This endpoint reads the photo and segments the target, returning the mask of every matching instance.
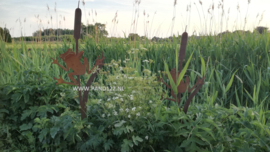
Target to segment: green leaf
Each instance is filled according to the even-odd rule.
[[[20,126],[20,131],[22,131],[27,130],[32,128],[32,123],[27,123],[29,124],[24,124]]]
[[[32,114],[32,110],[24,110],[21,117],[21,120],[23,120],[28,117]]]
[[[134,137],[136,136],[132,136],[133,143],[137,146],[138,146],[138,141],[141,142],[144,140],[138,136]]]
[[[205,72],[205,62],[203,58],[201,57],[200,56],[201,60],[201,64],[202,62],[201,69],[201,75],[203,76]]]
[[[125,123],[127,122],[123,120],[119,121],[121,122],[115,124],[114,126],[116,127],[120,127]]]
[[[122,127],[118,128],[117,128],[113,130],[113,134],[116,135],[120,135],[124,133],[125,131],[126,133],[126,128]]]
[[[184,67],[179,75],[177,82],[177,87],[179,85],[186,72],[192,57],[193,53],[193,51],[185,65],[185,67]]]
[[[134,131],[133,127],[131,126],[126,126],[126,131],[129,133]]]
[[[54,139],[55,136],[60,129],[59,127],[52,127],[54,128],[50,128],[50,134],[53,139]]]
[[[40,124],[41,122],[40,118],[35,118],[34,121],[35,122]]]
[[[235,86],[235,91],[237,104],[238,107],[241,107],[241,105],[238,95],[236,87]]]
[[[129,152],[130,150],[129,146],[130,147],[133,147],[132,141],[130,140],[124,139],[123,144],[121,146],[121,152]]]
[[[29,94],[26,92],[24,95],[24,101],[26,104],[29,100]]]
[[[224,85],[222,83],[218,72],[215,70],[216,76],[217,79],[221,89],[222,89],[223,93],[225,93],[225,88],[223,87]]]
[[[103,146],[105,150],[106,151],[110,150],[110,146],[111,148],[114,142],[110,139],[106,141],[103,145]]]
[[[49,131],[49,129],[47,128],[44,129],[43,128],[38,137],[40,142],[42,142],[44,138],[45,136],[46,138],[46,136]]]
[[[176,65],[176,70],[180,69],[179,68],[178,65],[179,67],[178,62],[179,62],[178,59],[179,59],[178,56],[178,51],[176,47],[175,51],[175,55]]]
[[[175,83],[173,79],[172,78],[171,74],[170,74],[168,66],[165,62],[164,60],[165,70],[165,71],[168,77],[170,82],[170,86],[171,86],[173,91],[177,94],[177,88]]]
[[[193,136],[192,137],[182,142],[181,146],[179,147],[183,147],[187,150],[185,151],[194,152],[201,151],[201,150],[197,145],[197,144],[204,145],[205,145],[204,142]]]
[[[234,77],[235,73],[239,70],[236,70],[233,74],[229,82],[226,87],[225,92],[227,92],[230,88],[233,82]]]
[[[18,93],[14,93],[11,98],[13,103],[16,102],[17,102],[21,99],[22,95],[23,94],[16,92]]]
[[[76,131],[78,130],[72,127],[71,128],[70,127],[66,133],[65,132],[64,139],[67,139],[68,136],[70,140],[71,138],[73,142],[75,142],[75,138],[74,138],[76,135],[78,131]]]
[[[76,141],[80,141],[78,142],[82,141],[82,139],[77,133],[75,137]]]

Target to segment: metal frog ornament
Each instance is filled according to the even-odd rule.
[[[174,98],[165,98],[165,99],[176,102],[180,105],[181,99],[181,94],[186,92],[188,90],[189,94],[190,93],[192,94],[190,95],[185,103],[183,110],[186,114],[188,110],[188,108],[192,100],[204,83],[205,76],[203,75],[204,76],[200,79],[198,76],[196,83],[191,89],[189,85],[190,83],[189,77],[187,75],[185,82],[182,79],[179,85],[177,87],[177,96],[172,89],[172,87],[163,81],[163,78],[159,78],[159,81],[166,85],[167,87],[167,88],[171,89],[171,96]],[[176,75],[176,70],[175,68],[170,71],[170,73],[175,84],[177,84],[177,79],[179,76],[182,70],[182,64],[185,57],[186,47],[187,43],[188,35],[185,31],[182,35],[181,45],[178,58],[179,58],[179,71]],[[166,75],[166,76],[168,80],[168,75]],[[162,98],[160,99],[163,99],[163,95]]]
[[[66,84],[75,85],[79,85],[79,82],[75,80],[74,75],[82,75],[86,73],[86,70],[88,74],[92,73],[94,69],[95,68],[99,65],[104,65],[103,61],[104,61],[105,58],[103,54],[101,59],[100,60],[98,55],[96,62],[94,66],[90,71],[89,68],[89,63],[86,57],[84,57],[84,63],[81,63],[80,60],[84,52],[85,51],[81,51],[77,54],[74,54],[76,53],[71,50],[73,49],[68,49],[65,53],[61,54],[60,53],[60,57],[66,64],[66,69],[64,66],[60,65],[56,59],[50,58],[53,60],[52,64],[56,64],[64,70],[68,72],[70,68],[71,70],[72,68],[73,72],[68,74],[69,78],[74,82],[65,82],[59,74],[60,79],[55,78],[53,78],[59,82],[57,84],[65,83]]]

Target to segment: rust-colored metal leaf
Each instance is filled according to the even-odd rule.
[[[197,78],[200,79],[196,81],[199,82],[198,84],[196,83],[198,85],[194,92],[193,91],[191,95],[190,95],[185,103],[183,110],[186,114],[187,113],[189,106],[192,100],[197,93],[203,85],[204,83],[205,76],[204,78],[204,75],[202,79]]]

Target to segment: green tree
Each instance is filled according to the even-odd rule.
[[[135,40],[135,37],[137,41],[138,40],[140,39],[140,36],[136,33],[131,33],[128,35],[128,39],[131,39],[132,41]]]
[[[11,43],[12,42],[10,33],[8,29],[6,28],[2,29],[0,26],[0,33],[1,39],[5,41],[6,42]]]
[[[85,26],[82,22],[81,26],[82,30],[81,33],[83,38],[85,35],[93,37],[99,36],[97,37],[106,37],[108,36],[108,32],[106,30],[106,25],[104,24],[99,23],[95,23],[94,25],[92,24]]]
[[[258,26],[258,28],[257,26],[255,30],[254,28],[254,32],[256,30],[258,33],[263,34],[265,32],[267,32],[268,28],[269,27]]]
[[[33,33],[33,36],[40,36],[38,35],[43,36],[47,36],[56,35],[54,36],[58,35],[60,36],[63,35],[73,35],[73,30],[65,29],[53,29],[49,28],[51,29],[45,29],[42,31],[39,30]]]

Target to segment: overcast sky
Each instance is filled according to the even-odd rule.
[[[187,24],[187,31],[190,35],[194,34],[217,33],[227,30],[231,31],[238,30],[248,30],[252,31],[256,26],[264,26],[268,27],[270,24],[270,0],[251,0],[248,6],[248,0],[201,0],[201,5],[199,0],[177,0],[175,5],[175,0],[143,0],[139,1],[131,0],[85,0],[85,6],[81,0],[80,7],[82,11],[82,22],[85,24],[93,24],[97,22],[106,24],[106,29],[109,33],[109,36],[122,37],[131,33],[137,33],[141,36],[146,34],[150,39],[154,36],[163,37],[168,37],[173,34],[177,35],[183,33]],[[9,29],[12,37],[17,37],[23,35],[30,36],[35,30],[50,28],[63,28],[74,29],[74,18],[75,10],[78,5],[78,0],[0,0],[0,27],[5,27]],[[222,6],[224,11],[224,15],[222,15]],[[245,24],[245,17],[246,19],[246,27]],[[135,18],[135,24],[133,24]]]

